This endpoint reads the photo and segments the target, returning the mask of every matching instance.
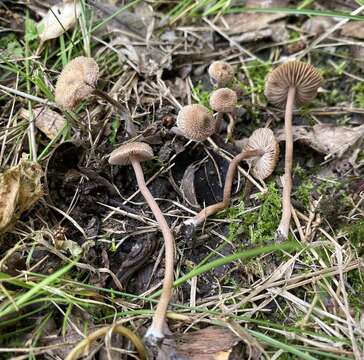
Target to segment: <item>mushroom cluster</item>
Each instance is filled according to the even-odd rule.
[[[287,238],[291,214],[291,197],[292,181],[291,177],[293,158],[292,118],[294,104],[300,105],[314,99],[321,82],[321,78],[317,70],[311,65],[298,61],[292,61],[279,66],[269,74],[266,84],[265,95],[272,104],[285,108],[285,134],[286,138],[285,159],[285,169],[282,200],[282,218],[277,232],[280,238]],[[109,161],[111,165],[132,166],[140,191],[150,208],[157,222],[164,239],[165,259],[165,269],[162,292],[153,317],[152,323],[145,336],[146,343],[158,346],[165,336],[166,314],[173,290],[175,244],[173,234],[162,212],[146,184],[141,163],[153,159],[153,149],[147,144],[137,140],[121,145],[110,154]],[[234,130],[238,98],[236,92],[229,87],[234,79],[234,69],[227,62],[217,61],[210,65],[208,72],[212,83],[216,88],[211,94],[209,103],[211,110],[201,104],[192,104],[182,107],[177,118],[177,128],[187,139],[198,142],[203,142],[216,133],[224,116],[228,117],[227,139],[232,139]],[[205,208],[193,217],[185,221],[185,225],[195,228],[205,222],[208,217],[230,206],[232,187],[237,168],[241,161],[246,161],[249,165],[252,176],[259,180],[264,180],[272,174],[277,164],[279,153],[278,143],[272,131],[267,128],[259,128],[252,133],[242,151],[230,161],[224,184],[222,201]],[[121,105],[107,94],[96,88],[100,75],[98,65],[93,58],[79,56],[69,62],[59,76],[55,90],[55,101],[63,110],[72,110],[82,101],[91,95],[96,95],[108,101],[118,109],[122,109]]]

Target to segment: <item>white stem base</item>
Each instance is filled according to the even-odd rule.
[[[149,327],[144,337],[144,342],[152,346],[156,346],[160,344],[162,344],[161,343],[165,337],[165,335],[161,332],[158,330],[157,330],[151,326],[152,327]]]

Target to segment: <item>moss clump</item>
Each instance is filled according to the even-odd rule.
[[[281,213],[281,196],[278,189],[274,183],[270,183],[267,192],[259,197],[261,204],[257,210],[251,212],[246,210],[243,201],[236,207],[229,209],[227,217],[230,219],[241,219],[240,223],[233,222],[229,227],[229,234],[228,238],[233,241],[240,235],[250,236],[250,244],[257,244],[261,245],[270,243],[274,238],[275,232],[279,224]]]
[[[352,87],[352,88],[354,100],[355,105],[359,107],[364,107],[364,83],[360,82],[359,82]]]
[[[202,90],[202,86],[200,81],[197,85],[192,88],[193,97],[194,97],[198,104],[200,104],[208,108],[210,108],[209,101],[210,93],[207,91]]]
[[[299,201],[306,207],[308,207],[310,203],[311,198],[311,194],[314,188],[314,185],[311,179],[307,178],[309,179],[305,179],[294,193],[294,197]]]
[[[347,226],[345,229],[348,233],[348,237],[351,243],[355,248],[358,253],[359,257],[364,256],[364,220],[361,220],[356,223]]]

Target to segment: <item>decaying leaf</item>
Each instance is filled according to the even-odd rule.
[[[190,206],[199,209],[200,207],[197,200],[194,183],[195,175],[197,168],[196,164],[190,164],[186,169],[184,173],[183,178],[181,182],[181,188],[184,198]]]
[[[51,39],[57,38],[65,32],[73,27],[76,23],[78,16],[79,18],[81,7],[79,1],[66,1],[53,6],[50,9],[43,19],[37,24],[38,31],[41,42],[44,42]]]
[[[218,23],[221,28],[226,32],[230,34],[240,34],[248,32],[252,32],[263,29],[269,26],[269,24],[279,19],[283,18],[287,16],[287,14],[281,13],[250,13],[242,13],[232,14],[224,16],[224,22]],[[289,0],[248,0],[244,6],[251,8],[284,7],[288,6]],[[228,28],[226,30],[226,25],[223,24],[227,24]]]
[[[361,21],[353,21],[347,23],[343,26],[341,31],[341,35],[348,37],[351,37],[359,39],[364,39],[364,29],[363,22]]]
[[[315,150],[323,154],[335,155],[341,157],[347,150],[355,145],[360,141],[361,141],[364,135],[364,125],[353,128],[342,126],[337,126],[329,124],[320,124],[312,127],[298,126],[293,126],[293,133],[294,141],[300,141],[307,144]],[[285,137],[283,128],[276,133],[278,141],[284,141]]]
[[[0,174],[0,233],[7,231],[14,222],[18,220],[21,214],[28,209],[38,200],[42,197],[43,193],[41,184],[42,168],[37,164],[28,160],[25,157],[20,160],[19,164],[5,171],[4,173]]]
[[[32,119],[34,119],[36,127],[46,135],[51,140],[55,138],[64,127],[66,123],[65,118],[56,112],[47,107],[40,107],[32,110]],[[30,114],[28,110],[22,108],[20,115],[27,120],[31,120]]]
[[[227,328],[215,326],[210,326],[206,328],[185,334],[172,337],[162,345],[162,348],[158,355],[157,360],[177,359],[182,360],[228,360],[233,348],[240,342],[240,338]]]

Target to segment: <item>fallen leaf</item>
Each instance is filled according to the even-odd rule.
[[[248,12],[244,13],[231,14],[224,16],[224,20],[217,23],[219,27],[229,34],[239,34],[247,32],[252,32],[263,29],[269,26],[269,24],[279,19],[283,18],[287,16],[287,14],[281,13],[253,13]],[[262,8],[285,7],[289,4],[289,0],[247,0],[245,7],[254,8]],[[226,24],[228,27],[226,30]]]
[[[30,117],[30,113],[28,110],[24,109],[21,110],[20,115],[24,118],[28,120],[34,119],[36,127],[46,135],[51,140],[55,138],[64,127],[66,123],[66,119],[62,116],[56,112],[47,107],[40,107],[32,110],[32,117]]]
[[[313,17],[308,19],[303,25],[303,31],[304,31],[311,34],[319,35],[323,33],[335,25],[336,21],[331,17],[323,16],[315,16]]]
[[[181,183],[181,188],[184,198],[190,206],[196,208],[196,209],[200,209],[200,207],[197,200],[194,183],[195,177],[195,173],[198,168],[195,163],[193,163],[187,167],[184,173]]]
[[[349,22],[344,25],[343,26],[341,30],[341,35],[348,37],[351,37],[359,39],[364,39],[364,29],[363,22],[361,21],[351,21],[353,22]]]
[[[293,126],[293,135],[294,141],[300,141],[311,147],[318,152],[328,155],[328,154],[340,157],[350,148],[357,144],[364,136],[364,125],[353,128],[342,126],[337,126],[330,124],[320,124],[318,125],[314,125],[312,128],[303,126]],[[276,134],[278,141],[284,141],[285,137],[283,129],[280,129]]]
[[[63,2],[52,6],[43,19],[37,24],[37,28],[40,40],[44,42],[51,39],[57,38],[65,32],[73,27],[76,23],[78,16],[79,18],[81,7],[79,1],[71,2]]]
[[[182,360],[228,360],[233,348],[240,342],[240,338],[227,328],[215,326],[209,326],[207,328],[184,334],[180,334],[169,337],[167,341],[165,341],[158,355],[157,360],[177,359]]]
[[[20,161],[18,165],[12,167],[0,175],[0,233],[7,231],[19,218],[22,213],[27,210],[37,201],[42,197],[43,193],[41,184],[42,170],[38,164],[28,160],[24,156]]]

